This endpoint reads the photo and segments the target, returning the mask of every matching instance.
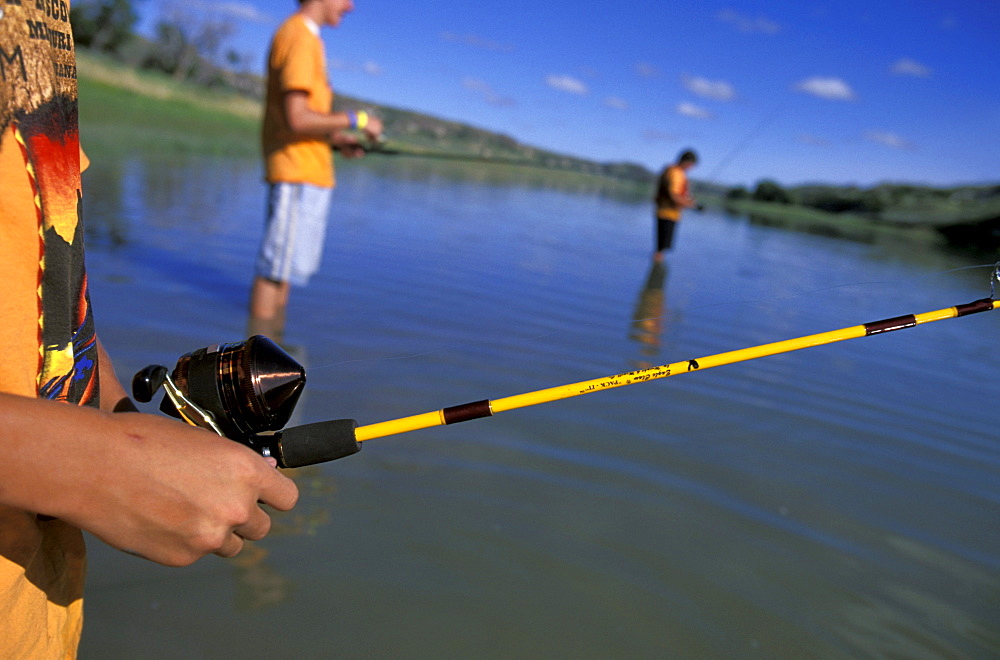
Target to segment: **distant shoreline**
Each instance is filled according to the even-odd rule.
[[[232,91],[207,89],[172,80],[166,75],[138,70],[81,49],[78,56],[81,139],[91,157],[140,151],[259,158],[260,101]],[[897,236],[929,244],[949,244],[984,251],[1000,247],[1000,184],[940,189],[898,184],[863,189],[824,185],[789,188],[782,202],[755,200],[753,192],[695,180],[693,186],[699,201],[770,225],[861,240]],[[437,166],[449,176],[483,178],[486,169],[490,179],[602,194],[650,205],[655,176],[637,165],[595,163],[538,150],[502,136],[452,122],[392,108],[376,108],[384,117],[394,146],[470,155],[476,162],[454,162]],[[883,199],[874,210],[857,213],[844,210],[832,212],[810,206],[814,197],[831,200],[832,207],[849,209],[861,197]],[[340,96],[343,107],[367,107],[362,101]],[[531,168],[509,164],[514,160],[524,160]],[[366,162],[389,157],[371,155]]]

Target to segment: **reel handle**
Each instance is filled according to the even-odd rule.
[[[165,366],[159,365],[149,365],[135,374],[132,381],[132,393],[134,398],[141,403],[146,403],[150,402],[155,394],[166,381],[168,370]]]

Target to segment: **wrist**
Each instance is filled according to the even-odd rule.
[[[363,110],[359,111],[348,111],[347,113],[349,124],[349,128],[353,130],[360,130],[362,131],[366,129],[369,121],[369,116],[367,112]]]

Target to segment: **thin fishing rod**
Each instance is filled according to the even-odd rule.
[[[603,176],[625,181],[632,181],[632,179],[611,174],[602,174],[580,170],[570,169],[548,164],[542,161],[523,158],[500,156],[488,156],[480,154],[428,149],[410,149],[386,146],[385,142],[381,141],[373,142],[359,142],[357,146],[361,147],[367,155],[398,156],[464,162],[505,165],[538,169],[550,171]],[[340,146],[333,146],[333,150],[341,150]]]
[[[381,141],[373,142],[359,142],[357,146],[360,146],[367,155],[399,156],[445,160],[502,164],[532,167],[546,169],[555,169],[543,163],[522,158],[518,158],[494,156],[486,156],[479,154],[437,150],[407,149],[389,147]],[[334,150],[341,150],[340,145],[334,145]]]
[[[422,414],[354,428],[355,440],[360,443],[368,440],[436,426],[451,424],[489,416],[506,411],[668,377],[851,339],[882,334],[936,321],[960,317],[1000,308],[1000,301],[988,298],[966,304],[916,315],[906,315],[836,330],[654,367],[493,400],[477,401]]]
[[[298,467],[338,459],[358,452],[363,441],[486,417],[501,412],[803,349],[905,329],[936,321],[967,316],[1000,308],[997,298],[1000,282],[1000,261],[991,276],[991,297],[937,311],[900,316],[850,327],[546,389],[498,399],[476,401],[431,412],[363,426],[352,419],[340,419],[286,428],[306,380],[305,369],[271,340],[260,335],[232,344],[219,344],[194,351],[181,357],[172,372],[162,365],[151,365],[134,375],[132,387],[135,400],[147,403],[161,387],[166,391],[160,406],[161,411],[244,444],[265,456],[274,457],[279,467]]]
[[[505,164],[546,168],[547,166],[541,163],[521,158],[501,157],[486,156],[478,154],[430,150],[390,148],[380,143],[365,147],[366,153],[378,155],[399,156],[405,156],[434,159]]]

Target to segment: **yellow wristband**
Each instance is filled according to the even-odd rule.
[[[367,112],[362,110],[357,112],[356,128],[363,131],[367,127],[369,120],[369,116]]]

